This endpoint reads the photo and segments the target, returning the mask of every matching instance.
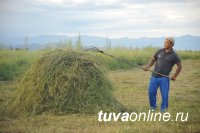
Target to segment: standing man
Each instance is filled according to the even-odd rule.
[[[155,65],[154,71],[168,76],[172,69],[175,64],[177,65],[177,68],[175,73],[171,78],[171,80],[174,80],[174,82],[181,71],[182,68],[181,61],[178,55],[174,52],[173,47],[175,42],[174,38],[170,37],[166,37],[164,43],[164,48],[161,49],[156,52],[154,56],[144,68],[145,72],[149,70],[151,66]],[[150,81],[148,93],[149,97],[150,108],[155,111],[157,107],[156,102],[156,100],[157,90],[159,86],[162,98],[162,103],[160,109],[161,112],[165,112],[168,108],[168,98],[170,83],[170,79],[162,76],[155,73],[152,73],[152,75]]]

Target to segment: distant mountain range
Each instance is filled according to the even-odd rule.
[[[74,45],[78,38],[78,36],[68,37],[70,36],[58,35],[39,35],[37,36],[31,37],[19,36],[15,37],[7,36],[0,36],[0,46],[3,47],[8,47],[19,48],[23,47],[25,43],[27,43],[29,49],[42,49],[48,46],[48,44],[55,44],[57,43],[66,41],[70,39],[71,39]],[[124,37],[126,38],[111,39],[110,37],[109,42],[111,42],[111,47],[115,47],[140,48],[146,47],[151,45],[153,47],[163,47],[164,37],[150,38],[128,38]],[[185,36],[175,37],[175,44],[174,48],[178,50],[191,50],[200,51],[200,36],[184,35]],[[96,37],[92,36],[82,35],[81,37],[81,41],[84,47],[85,46],[92,46],[103,47],[107,46],[108,38],[100,37]]]

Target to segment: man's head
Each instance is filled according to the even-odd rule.
[[[166,37],[164,43],[164,47],[165,49],[169,49],[173,47],[175,42],[174,38],[172,37]]]

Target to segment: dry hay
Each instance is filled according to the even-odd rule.
[[[26,112],[34,114],[39,114],[43,112],[51,112],[74,113],[95,113],[101,110],[106,111],[114,111],[118,112],[123,110],[123,106],[119,102],[113,98],[112,91],[112,86],[110,82],[104,73],[101,63],[97,58],[90,54],[79,51],[75,51],[55,50],[50,52],[43,55],[40,59],[33,63],[33,64],[23,77],[20,82],[16,94],[16,96],[12,103],[12,109],[16,112]]]

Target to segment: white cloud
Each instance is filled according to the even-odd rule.
[[[40,0],[38,1],[44,3],[57,4],[61,4],[65,1],[61,0]]]
[[[199,14],[200,10],[200,1],[188,0],[183,1],[179,0],[167,1],[163,1],[153,0],[150,2],[146,0],[41,0],[28,2],[24,0],[20,0],[17,2],[11,0],[7,0],[10,2],[3,1],[0,7],[0,16],[1,20],[0,25],[0,33],[19,33],[23,34],[56,33],[64,33],[73,34],[79,32],[90,35],[105,35],[109,34],[110,37],[118,37],[122,36],[133,37],[156,36],[163,36],[170,34],[177,36],[185,34],[200,35],[199,25],[200,18]]]

